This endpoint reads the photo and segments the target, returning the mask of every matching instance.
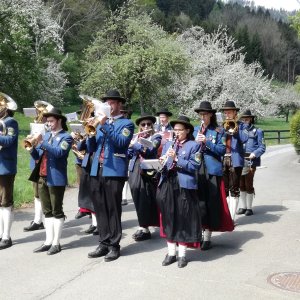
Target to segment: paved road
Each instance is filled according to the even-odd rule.
[[[186,268],[180,270],[176,264],[166,267],[160,266],[166,252],[165,241],[160,238],[157,230],[153,230],[153,240],[136,243],[130,238],[137,226],[133,203],[129,203],[124,209],[122,217],[124,232],[121,244],[121,257],[117,261],[105,263],[103,258],[89,259],[86,254],[95,248],[98,237],[85,235],[84,230],[89,226],[90,218],[74,219],[77,209],[77,188],[68,189],[65,199],[65,211],[67,218],[61,240],[63,251],[55,256],[48,256],[44,253],[35,254],[31,251],[43,243],[45,236],[44,231],[24,233],[23,229],[33,217],[33,209],[17,210],[12,230],[13,247],[0,251],[0,299],[156,299],[286,299],[300,299],[300,294],[279,289],[266,281],[269,275],[280,272],[300,272],[300,231],[298,226],[300,211],[300,166],[292,146],[270,146],[263,158],[263,167],[257,170],[255,181],[256,195],[254,206],[254,217],[238,216],[236,229],[231,233],[214,234],[212,240],[214,248],[208,251],[188,250],[190,262]]]

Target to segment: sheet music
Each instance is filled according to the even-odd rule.
[[[72,132],[78,133],[82,135],[86,134],[85,133],[85,130],[83,125],[78,123],[70,123],[69,125],[71,129]]]
[[[70,122],[77,121],[78,119],[77,114],[76,112],[72,112],[72,113],[65,114],[65,118],[66,117],[68,122]]]
[[[157,171],[161,170],[163,166],[162,165],[158,159],[144,159],[140,164],[141,169],[150,170],[157,170]]]
[[[45,133],[45,124],[41,123],[30,123],[30,133],[31,135],[40,134],[44,135]]]
[[[32,117],[36,118],[37,116],[36,108],[23,108],[24,115],[28,117]]]

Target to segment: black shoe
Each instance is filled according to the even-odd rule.
[[[137,241],[142,241],[146,240],[151,239],[151,234],[149,230],[149,232],[145,232],[141,231],[142,232],[136,235],[135,236],[134,240]]]
[[[60,244],[58,245],[52,245],[50,249],[47,251],[47,255],[53,255],[58,253],[61,252],[61,248]]]
[[[48,251],[51,247],[51,245],[47,245],[43,244],[41,246],[33,250],[34,253],[44,252]]]
[[[109,252],[108,248],[102,245],[99,245],[96,249],[96,250],[89,253],[88,252],[88,257],[91,258],[95,258],[104,256]]]
[[[162,266],[167,266],[171,264],[176,262],[176,256],[169,256],[168,253],[162,263]]]
[[[124,206],[128,204],[128,203],[127,199],[122,199],[121,205]]]
[[[99,232],[97,228],[92,234],[95,235],[99,235]]]
[[[249,216],[253,215],[253,213],[252,209],[247,209],[245,213],[245,216]]]
[[[241,214],[245,214],[246,210],[247,209],[241,208],[239,208],[237,212],[236,213],[236,214],[241,215]]]
[[[90,213],[86,212],[82,212],[79,210],[75,216],[75,219],[79,219],[88,215],[90,215]]]
[[[179,257],[178,260],[178,266],[179,268],[183,268],[186,267],[188,262],[187,261],[185,256],[181,257]]]
[[[92,225],[91,224],[87,230],[85,230],[86,235],[87,234],[91,234],[94,233],[97,228],[96,226]]]
[[[201,250],[206,251],[204,250],[208,250],[212,248],[211,241],[203,241],[203,243],[201,245]]]
[[[106,254],[104,260],[107,262],[113,261],[119,258],[120,256],[120,250],[118,249],[112,249],[114,250],[110,250],[108,254]]]
[[[8,248],[12,246],[12,242],[11,238],[7,239],[1,239],[0,244],[0,250]]]
[[[26,227],[23,228],[23,231],[26,232],[33,231],[37,230],[44,229],[44,227],[43,223],[38,224],[33,221],[31,221],[30,225]]]
[[[134,238],[135,240],[136,236],[141,235],[143,231],[139,229],[139,230],[136,231],[132,236],[133,240]]]

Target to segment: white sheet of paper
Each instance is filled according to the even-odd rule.
[[[35,135],[35,134],[39,134],[39,133],[43,135],[45,134],[45,125],[42,123],[30,123],[30,134]]]
[[[84,126],[82,124],[74,123],[70,123],[69,125],[71,129],[72,132],[78,133],[84,135],[85,133]]]
[[[33,118],[37,117],[37,115],[36,108],[23,108],[24,115],[28,117],[35,117]]]
[[[140,164],[141,169],[150,170],[157,170],[157,171],[161,170],[162,166],[162,165],[159,161],[158,159],[144,159]]]
[[[78,119],[77,114],[76,112],[72,112],[72,113],[65,114],[65,118],[66,117],[68,122],[70,122],[77,121]]]
[[[153,146],[152,142],[147,139],[143,138],[139,138],[138,140],[144,147],[149,148],[153,148]]]

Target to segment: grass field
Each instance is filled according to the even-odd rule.
[[[28,178],[31,172],[29,167],[30,155],[22,146],[22,142],[29,133],[30,123],[34,121],[30,118],[26,117],[23,114],[16,112],[15,117],[19,124],[19,130],[18,163],[18,172],[16,176],[14,192],[15,207],[25,206],[27,204],[33,202],[33,192],[32,185]],[[283,118],[271,118],[257,121],[257,126],[265,130],[282,130],[289,129],[289,123],[286,123]],[[74,186],[76,183],[76,172],[74,163],[75,157],[71,151],[68,160],[68,173],[69,185]],[[79,107],[71,106],[65,108],[64,112],[66,113],[76,111]],[[273,145],[277,144],[277,140],[266,140],[266,145]],[[270,137],[274,137],[277,135],[273,134],[266,133],[265,136],[266,138]],[[134,122],[139,115],[140,114],[134,113],[132,119]],[[285,139],[280,142],[283,143],[290,143],[289,139]],[[197,120],[193,120],[193,124],[195,125],[199,122]],[[282,136],[288,136],[291,134],[288,132]]]

